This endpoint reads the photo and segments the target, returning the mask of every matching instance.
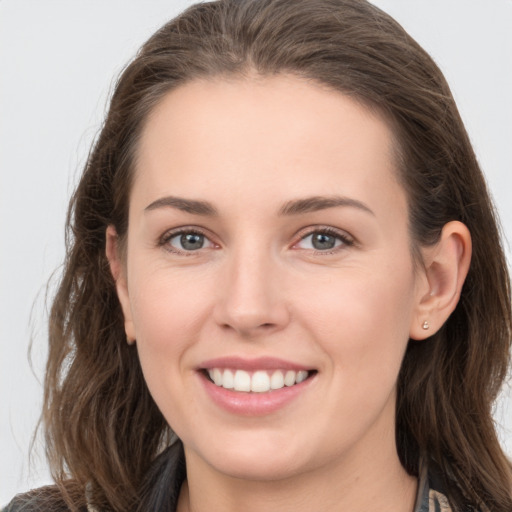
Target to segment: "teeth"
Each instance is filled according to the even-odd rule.
[[[302,370],[297,372],[296,381],[297,384],[304,381],[308,376],[308,372],[304,370]]]
[[[246,372],[241,370],[237,370],[234,377],[233,388],[237,391],[242,391],[247,392],[251,390],[251,378],[250,374]],[[222,382],[220,385],[224,384]]]
[[[286,386],[289,387],[302,382],[308,377],[309,373],[304,370],[297,371],[290,370],[286,371],[282,370],[275,370],[271,372],[260,370],[250,373],[243,370],[235,370],[215,368],[207,370],[211,379],[217,386],[242,392],[252,392],[261,393],[280,389]]]
[[[270,379],[270,388],[274,390],[283,388],[284,386],[284,379],[283,372],[279,371],[274,371]]]
[[[288,371],[287,371],[284,377],[284,382],[285,386],[293,386],[295,383],[296,376],[296,372],[290,370]]]
[[[270,390],[270,378],[265,371],[258,371],[253,374],[251,381],[251,391],[256,392],[266,392]]]
[[[233,372],[229,370],[225,370],[222,375],[222,379],[220,383],[221,384],[217,384],[218,386],[222,386],[227,389],[233,389],[234,387],[234,376]]]
[[[222,386],[223,380],[223,376],[221,371],[217,368],[216,367],[213,371],[213,376],[212,378],[214,382],[217,386]]]

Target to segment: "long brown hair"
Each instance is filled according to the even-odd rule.
[[[400,178],[408,195],[411,239],[415,248],[436,242],[444,225],[453,219],[464,222],[473,236],[473,258],[459,304],[445,325],[426,342],[410,341],[399,378],[396,419],[398,452],[405,469],[416,475],[421,454],[434,458],[441,467],[451,490],[450,499],[455,510],[484,504],[495,512],[512,511],[512,469],[497,440],[490,411],[506,374],[510,356],[512,323],[509,279],[494,211],[479,166],[446,81],[434,62],[395,20],[364,0],[222,0],[193,6],[159,30],[144,45],[117,82],[105,123],[92,149],[69,209],[66,267],[50,313],[50,348],[46,376],[43,418],[50,464],[55,480],[70,507],[81,507],[87,499],[103,510],[127,511],[139,505],[141,484],[157,454],[172,442],[173,434],[148,392],[134,348],[126,343],[122,314],[105,255],[105,228],[112,223],[122,240],[127,230],[129,194],[139,135],[149,112],[169,90],[194,79],[215,76],[243,76],[255,71],[261,75],[292,74],[336,89],[386,116],[396,136]]]

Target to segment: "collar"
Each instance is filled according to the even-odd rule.
[[[419,473],[418,490],[414,512],[453,512],[448,500],[443,491],[438,476],[435,471],[435,467],[431,467],[431,472],[425,458],[421,460]]]

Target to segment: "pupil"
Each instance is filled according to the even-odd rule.
[[[318,233],[313,235],[312,242],[313,247],[318,250],[322,250],[331,249],[335,247],[335,237],[324,233]]]
[[[196,250],[202,248],[204,243],[204,239],[203,235],[190,233],[182,235],[180,241],[183,248],[187,250]]]

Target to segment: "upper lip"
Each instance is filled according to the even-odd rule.
[[[204,369],[221,368],[239,369],[247,371],[264,370],[277,370],[281,369],[286,370],[296,370],[294,371],[306,370],[310,371],[312,368],[304,365],[274,357],[269,357],[247,358],[235,356],[227,356],[208,360],[201,363],[197,368],[204,370]]]

